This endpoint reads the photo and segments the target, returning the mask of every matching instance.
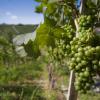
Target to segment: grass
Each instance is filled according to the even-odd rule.
[[[12,66],[8,68],[6,66],[2,65],[0,67],[0,100],[45,100],[45,99],[42,94],[43,93],[43,89],[33,80],[39,80],[42,74],[42,69],[43,71],[41,63],[37,62],[38,61],[34,61],[28,62],[28,60],[26,64],[17,64],[17,66]]]
[[[48,80],[48,74],[46,69],[46,65],[44,64],[42,60],[38,60],[40,61],[36,61],[28,62],[28,60],[26,64],[21,64],[17,66],[14,66],[7,68],[4,66],[0,66],[0,100],[58,100],[59,98],[63,98],[63,99],[60,100],[65,100],[59,89],[57,90],[55,89],[56,90],[51,90],[47,89],[47,90],[42,89],[39,85],[34,83],[29,83],[35,80],[40,80],[41,78],[47,80]],[[85,95],[81,94],[81,95],[79,94],[78,96],[78,100],[100,100],[100,95],[98,94],[93,93],[89,93]],[[57,87],[60,88],[60,87],[62,83],[68,87],[69,79],[70,78],[66,75],[67,76],[59,77],[57,81],[57,84],[58,82]],[[24,82],[27,80],[29,82]]]
[[[0,88],[0,100],[45,100],[42,94],[43,92],[43,90],[41,89],[42,88],[34,84],[33,86],[28,86],[30,85],[24,86],[16,86],[16,88],[11,87],[7,88],[9,87],[4,88],[6,87]]]
[[[98,93],[86,93],[88,94],[83,94],[79,95],[78,99],[79,97],[79,100],[100,100],[100,94]]]
[[[8,83],[12,81],[18,81],[23,82],[25,80],[32,80],[37,79],[41,76],[43,68],[42,70],[42,68],[40,64],[36,64],[38,63],[34,61],[33,62],[29,63],[31,62],[28,62],[25,64],[18,65],[10,67],[2,66],[1,64],[0,69],[0,84],[3,84]]]

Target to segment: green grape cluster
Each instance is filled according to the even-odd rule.
[[[75,82],[75,86],[78,91],[85,92],[88,90],[90,90],[91,86],[92,85],[94,84],[94,80],[93,77],[96,76],[97,72],[100,71],[100,46],[93,47],[91,46],[87,46],[83,47],[78,47],[76,51],[73,50],[72,54],[73,53],[72,59],[71,57],[70,61],[69,66],[70,69],[75,71],[76,78]]]
[[[78,20],[80,28],[81,27],[87,27],[91,26],[92,22],[92,19],[90,15],[81,15]]]
[[[64,59],[65,59],[66,55],[67,56],[66,52],[67,48],[66,44],[69,44],[71,40],[72,40],[75,35],[75,32],[71,25],[67,24],[68,25],[64,25],[62,28],[64,31],[64,33],[61,33],[61,35],[60,39],[57,39],[56,37],[55,41],[54,45],[55,43],[55,47],[50,47],[48,50],[48,57],[51,59],[48,61],[60,61]]]
[[[46,56],[47,59],[46,59],[50,64],[50,61],[53,65],[53,72],[57,75],[63,75],[68,74],[69,69],[67,69],[69,68],[65,66],[67,66],[66,61],[66,56],[68,56],[66,50],[67,52],[67,48],[66,44],[69,44],[73,37],[74,37],[75,33],[75,32],[72,27],[72,26],[68,24],[66,25],[60,28],[62,28],[63,31],[64,29],[63,33],[60,33],[60,37],[59,38],[55,37],[55,39],[54,46],[52,47],[48,47],[47,49],[48,51],[46,52],[48,52]]]
[[[72,26],[73,25],[67,24],[62,27],[63,28],[65,32],[63,34],[62,32],[62,37],[61,37],[64,41],[65,39],[65,41],[68,45],[69,43],[73,38],[75,35],[75,31]]]
[[[79,27],[78,32],[79,34],[83,34],[86,33],[86,30],[91,31],[91,27],[93,27],[93,21],[91,16],[89,15],[81,15],[78,20]]]
[[[49,56],[47,56],[51,59],[53,60],[51,61],[61,61],[65,56],[65,50],[66,48],[65,41],[61,39],[62,40],[55,40],[55,44],[56,46],[57,47],[53,48],[50,47],[48,52],[49,54]]]
[[[80,30],[80,28],[79,29],[78,31],[79,33],[77,37],[74,37],[72,41],[70,41],[70,43],[71,44],[67,45],[67,47],[70,52],[69,51],[70,59],[68,64],[70,69],[70,70],[74,70],[75,74],[75,86],[76,90],[82,93],[85,93],[92,88],[90,87],[94,84],[95,80],[94,82],[94,77],[97,75],[100,70],[100,46],[95,44],[96,39],[96,35],[93,31],[91,27],[90,29],[90,26],[88,26],[91,21],[90,18],[90,16],[81,16],[79,19],[79,28],[80,26],[84,30]]]
[[[77,37],[75,37],[71,40],[73,41],[70,41],[70,43],[66,45],[66,51],[67,55],[72,55],[72,57],[74,53],[76,53],[78,48],[80,47],[84,47],[90,45],[90,46],[94,46],[95,44],[94,39],[95,41],[95,35],[92,31],[92,28],[91,30],[89,29],[87,30],[85,30],[85,34],[81,34]]]

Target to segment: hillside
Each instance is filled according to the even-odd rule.
[[[16,29],[19,33],[19,34],[23,34],[33,32],[36,28],[38,25],[21,25],[23,24],[15,25],[11,25],[1,24],[0,27],[0,35],[6,36],[7,38],[7,36],[12,34],[15,35],[16,35],[16,33],[14,29],[12,28],[15,27]]]

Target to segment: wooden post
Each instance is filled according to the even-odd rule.
[[[74,85],[75,79],[75,75],[74,71],[71,71],[70,74],[69,86],[68,89],[67,100],[77,100],[77,95],[78,95],[76,90],[75,89]],[[78,31],[77,33],[78,29],[78,24],[75,18],[74,22],[76,27],[76,38],[78,35]]]
[[[74,71],[71,71],[70,74],[69,86],[68,89],[67,100],[77,100],[77,95],[78,95],[76,90],[75,89],[74,83],[75,81],[75,75]],[[78,35],[79,35],[77,31],[78,31],[78,24],[76,18],[74,21],[76,28],[76,37],[78,37]]]
[[[84,14],[86,9],[85,5],[87,0],[81,0],[80,13],[80,14]]]
[[[75,79],[75,75],[74,71],[71,71],[70,74],[70,78],[68,91],[67,100],[77,100],[77,91],[75,89],[74,85]]]
[[[77,95],[78,97],[77,91],[75,89],[74,85],[75,79],[75,75],[74,71],[71,71],[70,74],[70,78],[68,91],[67,100],[77,100]],[[81,14],[85,12],[85,4],[87,0],[81,0],[80,13]],[[76,27],[76,38],[78,35],[78,31],[77,33],[78,29],[78,24],[75,18],[74,22]]]

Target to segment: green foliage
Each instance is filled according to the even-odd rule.
[[[42,13],[43,11],[43,5],[41,3],[40,5],[36,7],[35,11],[38,13]]]
[[[8,68],[7,68],[3,66],[0,67],[0,84],[2,85],[12,82],[10,81],[14,82],[18,81],[23,82],[25,80],[30,80],[31,79],[32,80],[36,78],[41,76],[41,73],[40,72],[42,69],[34,64],[36,66],[33,66],[33,64],[28,64],[26,65],[22,65],[18,67],[17,65],[17,67],[15,66]],[[37,67],[37,69],[34,68]]]
[[[53,24],[56,24],[54,25],[59,26],[60,24],[60,26],[65,24],[68,18],[73,18],[71,17],[72,15],[72,7],[71,9],[70,4],[72,4],[73,7],[74,5],[73,6],[74,2],[75,1],[68,1],[66,2],[65,0],[64,1],[60,3],[56,2],[51,2],[51,3],[47,0],[42,0],[44,1],[39,1],[40,3],[40,5],[36,7],[36,11],[40,13],[41,11],[44,15],[44,21],[45,23],[48,22],[48,24],[51,23],[52,20]],[[69,2],[71,3],[67,3]]]
[[[19,100],[24,100],[22,99],[27,100],[35,100],[33,99],[38,100],[46,100],[44,96],[41,94],[43,94],[43,90],[41,89],[42,88],[34,84],[33,86],[25,85],[27,86],[20,86],[22,85],[14,86],[14,85],[11,87],[8,86],[7,88],[6,86],[0,89],[0,96],[2,100],[14,100],[18,99]]]
[[[1,36],[0,39],[0,45],[3,46],[9,46],[9,43],[5,37]]]
[[[60,34],[65,32],[63,28],[59,27],[55,27],[54,29],[53,27],[52,34],[55,38],[60,39],[62,36],[62,34]]]
[[[24,44],[25,51],[27,52],[28,56],[35,58],[37,58],[40,54],[39,46],[38,45],[36,41],[33,42],[31,39],[25,46]]]
[[[50,29],[49,25],[47,28],[46,24],[40,24],[40,26],[41,27],[37,28],[36,32],[37,30],[37,36],[41,34],[49,34],[50,30]]]
[[[79,99],[82,100],[91,100],[91,99],[95,100],[99,100],[100,98],[99,92],[97,95],[97,93],[93,93],[89,92],[91,93],[83,94],[79,95]]]
[[[16,58],[15,53],[13,47],[13,45],[11,43],[6,37],[2,36],[0,38],[0,64],[4,64],[2,63],[7,64],[5,63],[11,64],[13,61],[14,63],[14,61]],[[11,62],[10,63],[10,61],[11,61]]]
[[[41,24],[39,28],[38,27],[37,32],[36,41],[40,48],[41,50],[41,48],[46,46],[55,45],[53,43],[54,39],[52,35],[50,35],[50,27],[48,26],[47,28],[46,24]]]

